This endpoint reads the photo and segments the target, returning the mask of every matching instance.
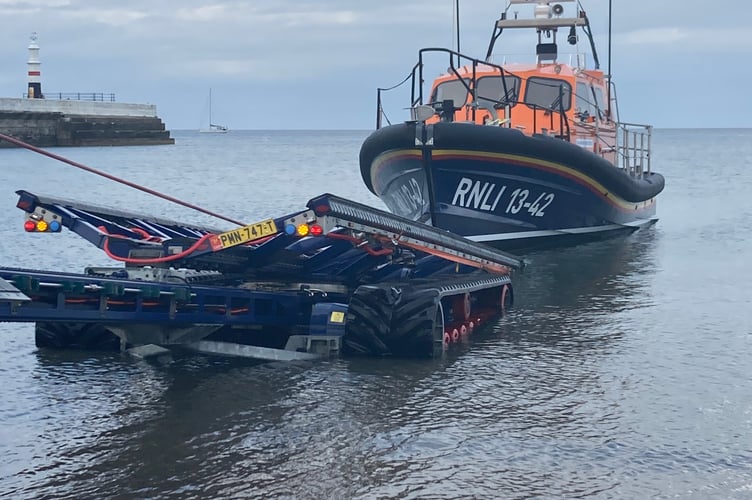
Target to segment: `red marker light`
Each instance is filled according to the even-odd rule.
[[[323,233],[323,229],[320,225],[316,224],[314,224],[310,226],[310,234],[313,236],[321,236]]]
[[[26,232],[34,232],[36,228],[36,224],[35,222],[31,220],[27,220],[24,224],[24,228]]]

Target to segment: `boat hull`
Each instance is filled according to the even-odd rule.
[[[514,129],[448,122],[429,125],[406,123],[382,128],[373,133],[362,145],[360,159],[362,177],[369,189],[382,199],[390,210],[404,217],[429,223],[475,240],[506,249],[520,250],[577,243],[630,231],[656,221],[656,196],[664,187],[664,178],[654,172],[638,178],[632,177],[595,154],[565,141],[546,136],[527,136]]]

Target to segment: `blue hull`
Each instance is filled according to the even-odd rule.
[[[427,126],[409,123],[382,128],[367,139],[361,150],[361,170],[365,183],[394,213],[415,220],[420,220],[475,240],[506,249],[525,249],[580,242],[614,235],[656,222],[656,196],[664,187],[663,177],[654,172],[635,179],[596,155],[564,141],[547,137],[528,137],[515,130],[455,123],[446,123]]]

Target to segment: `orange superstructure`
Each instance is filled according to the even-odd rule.
[[[544,64],[514,64],[501,67],[487,64],[473,64],[465,65],[436,79],[433,84],[430,95],[430,102],[450,104],[454,109],[446,109],[444,114],[431,117],[426,123],[434,123],[447,118],[447,113],[452,113],[452,121],[473,122],[480,125],[502,126],[517,129],[528,135],[545,134],[567,140],[604,157],[613,163],[615,159],[616,125],[611,118],[606,102],[607,96],[607,81],[602,71],[582,69],[565,64],[548,63]]]

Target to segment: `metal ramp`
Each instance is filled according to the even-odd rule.
[[[104,251],[112,258],[131,266],[159,266],[184,267],[197,270],[218,270],[228,275],[242,275],[246,277],[279,279],[283,277],[324,277],[343,282],[356,282],[378,262],[383,262],[394,257],[392,249],[398,248],[418,252],[424,257],[433,256],[454,263],[504,274],[523,265],[520,259],[490,247],[479,245],[447,231],[411,221],[377,209],[329,194],[324,194],[309,201],[306,210],[224,232],[217,229],[187,225],[176,221],[85,204],[63,199],[35,195],[27,191],[17,191],[19,198],[17,206],[26,212],[27,221],[58,222]],[[275,230],[258,237],[243,237],[243,231],[252,231],[262,223],[273,224]],[[321,233],[315,236],[290,233],[289,227],[301,226],[320,227]],[[218,243],[223,237],[227,240],[237,235],[230,243]]]
[[[30,299],[10,283],[1,278],[0,279],[0,303],[5,303],[11,305],[18,305],[24,302],[28,302]]]

